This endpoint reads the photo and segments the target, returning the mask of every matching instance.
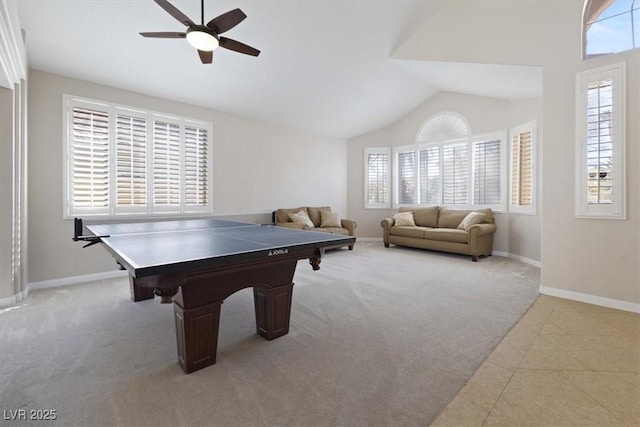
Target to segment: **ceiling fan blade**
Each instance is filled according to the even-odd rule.
[[[219,45],[224,48],[235,51],[241,53],[253,56],[258,56],[260,53],[260,51],[252,47],[242,43],[235,40],[224,37],[219,37]]]
[[[237,25],[247,17],[239,8],[237,8],[221,15],[213,19],[207,23],[207,27],[211,28],[213,30],[218,34],[224,33]]]
[[[161,38],[184,38],[186,37],[186,33],[182,32],[140,32],[142,33],[138,33],[144,37]]]
[[[210,64],[212,63],[213,51],[204,51],[198,50],[198,53],[203,64]]]
[[[174,6],[166,0],[154,0],[155,2],[177,20],[182,23],[186,26],[190,27],[195,25],[187,16]]]

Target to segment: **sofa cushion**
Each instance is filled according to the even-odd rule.
[[[485,215],[485,220],[481,223],[491,223],[491,224],[495,223],[493,212],[491,208],[484,208],[482,209],[478,209],[473,212],[477,212],[482,213]]]
[[[466,231],[462,230],[447,228],[431,228],[423,231],[424,239],[432,240],[452,242],[461,243],[468,243],[468,234]]]
[[[297,223],[301,223],[311,229],[314,228],[314,225],[308,216],[306,210],[301,210],[297,212],[289,214],[289,217],[292,222]]]
[[[333,212],[326,210],[321,210],[321,222],[320,226],[323,228],[328,227],[337,227],[337,228],[341,227],[341,220],[338,212]]]
[[[486,222],[486,215],[482,213],[478,212],[470,212],[463,220],[458,226],[457,229],[468,231],[471,226],[477,224],[481,223]]]
[[[414,226],[416,225],[414,219],[413,213],[410,211],[406,211],[404,212],[400,212],[393,215],[394,222],[395,226]]]
[[[331,212],[331,207],[326,206],[328,207],[307,207],[307,210],[309,217],[313,223],[315,227],[320,227],[321,225],[321,211],[324,210]]]
[[[438,227],[441,228],[445,228],[456,229],[458,226],[464,219],[470,211],[468,210],[456,210],[441,208],[439,212]]]
[[[277,209],[276,212],[276,222],[279,223],[290,222],[289,214],[296,213],[302,210],[306,212],[307,212],[307,208],[305,207],[298,207],[300,208],[284,209]]]
[[[341,227],[320,227],[322,228],[317,228],[313,230],[316,231],[321,231],[333,234],[337,234],[349,236],[349,230]]]
[[[439,206],[434,207],[420,208],[413,210],[413,214],[416,225],[420,226],[429,227],[438,227]]]
[[[424,238],[426,230],[430,230],[430,228],[417,226],[392,226],[389,230],[389,234],[391,235],[407,237],[416,238]]]

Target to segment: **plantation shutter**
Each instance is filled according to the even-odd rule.
[[[366,168],[367,166],[365,181],[366,207],[387,207],[389,202],[389,153],[387,149],[383,152],[370,150],[365,152],[366,160]]]
[[[420,193],[419,204],[439,204],[441,195],[440,159],[440,147],[432,147],[419,150]]]
[[[70,203],[76,212],[81,213],[84,209],[107,213],[109,204],[109,116],[107,111],[97,109],[74,106],[71,111],[70,160],[72,164],[71,183],[71,199]]]
[[[116,194],[116,207],[147,207],[147,126],[146,119],[117,113],[116,120]]]
[[[189,207],[206,207],[208,204],[209,187],[208,182],[208,161],[209,157],[208,148],[208,134],[207,129],[188,126],[185,129],[185,173],[184,177],[185,185],[185,205]]]
[[[180,188],[181,184],[180,175],[180,128],[178,124],[157,120],[153,121],[153,158],[152,162],[153,172],[153,202],[155,207],[179,207],[180,203]]]
[[[622,62],[582,72],[576,73],[576,121],[577,125],[576,140],[576,157],[578,161],[576,169],[576,216],[581,217],[626,219],[625,127],[626,111],[626,64]]]
[[[612,204],[613,176],[613,139],[617,137],[613,129],[614,114],[613,105],[613,82],[610,78],[588,84],[587,103],[587,174],[587,203],[592,204]]]
[[[416,178],[415,151],[399,152],[397,157],[398,177],[398,204],[415,204],[415,196]]]
[[[442,203],[445,205],[468,204],[468,195],[469,179],[468,168],[469,164],[468,153],[468,144],[454,144],[444,146],[442,150],[443,190],[443,199]]]
[[[479,205],[494,204],[499,204],[501,200],[501,155],[500,151],[501,147],[501,140],[494,140],[492,141],[481,141],[473,143],[473,171],[474,175],[473,184],[473,204]]]
[[[532,180],[533,172],[532,145],[533,133],[530,129],[523,132],[517,133],[512,136],[512,182],[511,205],[516,206],[532,206],[533,191]]]

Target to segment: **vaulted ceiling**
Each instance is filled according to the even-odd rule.
[[[137,33],[148,31],[184,31],[184,27],[151,0],[95,0],[89,1],[32,0],[17,2],[20,21],[26,35],[29,66],[35,69],[298,128],[338,138],[348,138],[378,129],[396,121],[441,90],[508,99],[540,97],[542,74],[538,68],[393,59],[393,52],[412,34],[435,18],[446,0],[420,1],[205,1],[205,21],[239,6],[249,17],[224,35],[257,48],[262,52],[257,58],[222,49],[215,50],[212,65],[202,65],[194,49],[183,39],[151,39],[142,37]],[[173,4],[195,22],[200,22],[200,2],[174,0]]]

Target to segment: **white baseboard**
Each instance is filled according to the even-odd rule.
[[[19,293],[15,295],[5,298],[1,298],[0,301],[0,308],[12,306],[17,304],[26,299],[30,290],[30,286],[28,284],[26,288],[26,289]]]
[[[541,267],[541,265],[540,261],[538,261],[507,252],[503,251],[492,251],[492,255],[505,257],[513,259],[539,268]]]
[[[384,240],[380,237],[381,238],[373,237],[357,237],[356,242],[357,243],[358,241],[363,242],[380,242],[380,243]]]
[[[115,271],[111,271],[91,274],[76,276],[62,278],[42,281],[29,283],[29,289],[34,290],[64,286],[88,282],[123,277],[127,277],[127,271],[121,270],[117,270]]]
[[[541,294],[577,301],[600,306],[622,310],[636,313],[640,313],[640,304],[631,302],[618,300],[577,292],[560,289],[541,286],[540,291]]]

